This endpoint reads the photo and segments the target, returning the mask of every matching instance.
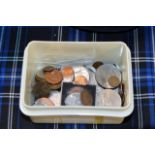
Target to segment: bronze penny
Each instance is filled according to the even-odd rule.
[[[36,73],[35,77],[35,81],[38,82],[44,82],[45,81],[44,76],[44,74],[42,70],[40,70]]]
[[[100,66],[104,64],[102,63],[104,62],[99,61],[95,62],[92,66],[96,69]]]
[[[108,80],[109,84],[113,87],[115,87],[119,85],[120,81],[119,81],[118,77],[114,76],[111,76]]]
[[[50,85],[45,81],[39,81],[41,82],[36,82],[34,86],[32,88],[32,93],[35,97],[35,98],[39,99],[38,98],[44,97],[48,97],[50,93],[51,89]]]
[[[52,72],[55,68],[52,66],[47,66],[43,68],[43,72],[45,73],[46,72]]]
[[[92,96],[88,90],[83,90],[80,95],[81,100],[83,104],[87,106],[91,106],[93,102]]]
[[[45,78],[47,82],[53,85],[59,84],[63,79],[63,76],[61,72],[62,71],[54,70],[51,72],[46,72],[45,74]]]

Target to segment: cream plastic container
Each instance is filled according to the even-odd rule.
[[[39,41],[31,41],[25,49],[24,54],[23,64],[21,85],[20,100],[20,109],[23,114],[30,117],[33,122],[40,123],[86,123],[109,124],[121,124],[125,117],[129,116],[133,111],[134,108],[133,95],[132,66],[131,65],[131,54],[129,49],[125,43],[121,42],[61,42]],[[77,106],[72,107],[68,106],[50,107],[31,106],[34,101],[33,97],[31,93],[31,86],[34,79],[34,75],[39,68],[53,64],[66,64],[74,62],[84,64],[83,61],[86,63],[90,62],[101,61],[105,63],[109,63],[116,64],[120,69],[122,73],[122,81],[125,86],[125,101],[124,106],[120,107],[114,107],[92,106]]]

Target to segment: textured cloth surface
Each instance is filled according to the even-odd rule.
[[[155,27],[139,27],[133,30],[127,32],[111,33],[95,33],[83,31],[77,29],[72,27],[0,27],[0,128],[91,128],[155,128],[155,48],[154,44],[155,38],[154,34],[155,32]],[[40,40],[63,41],[124,41],[129,47],[131,51],[132,57],[133,82],[134,84],[134,101],[135,107],[134,111],[132,115],[126,118],[122,124],[116,125],[77,124],[38,124],[32,123],[30,119],[22,114],[19,109],[19,104],[21,76],[24,50],[27,44],[30,40]]]

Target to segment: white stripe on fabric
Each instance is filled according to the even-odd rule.
[[[17,56],[18,57],[13,57],[9,56],[7,57],[3,56],[5,57],[1,56],[0,55],[0,59],[15,59],[13,58],[19,59],[23,59],[23,57],[19,57]]]
[[[155,76],[137,76],[133,77],[133,79],[154,79],[155,77]]]
[[[13,76],[9,75],[11,76],[4,75],[0,75],[0,78],[21,78],[21,76]]]
[[[16,58],[15,61],[14,61],[11,75],[12,75],[11,83],[10,88],[10,93],[14,93],[15,89],[16,72],[17,68],[17,64],[18,62]],[[11,98],[9,100],[10,103],[8,109],[8,127],[9,129],[13,127],[12,125],[13,119],[13,112],[14,104],[14,100],[15,99]],[[19,49],[20,42],[21,38],[21,34],[22,28],[20,27],[18,27],[17,32],[15,47],[14,56],[17,57],[18,57]]]
[[[146,59],[151,60],[155,60],[155,58],[153,57],[132,57],[132,60],[136,60],[134,59],[139,60],[143,60],[141,59],[148,60]]]

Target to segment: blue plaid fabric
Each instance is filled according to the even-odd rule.
[[[139,27],[133,30],[127,32],[113,33],[95,33],[82,31],[72,27],[0,27],[0,128],[89,128],[87,129],[94,128],[155,128],[155,44],[155,27]],[[40,40],[63,41],[124,41],[129,47],[131,51],[132,55],[133,74],[134,92],[134,99],[135,107],[134,111],[132,115],[126,118],[122,124],[117,125],[78,124],[36,124],[31,122],[30,119],[22,114],[19,109],[19,104],[21,75],[22,69],[23,55],[24,49],[27,43],[32,40]]]

